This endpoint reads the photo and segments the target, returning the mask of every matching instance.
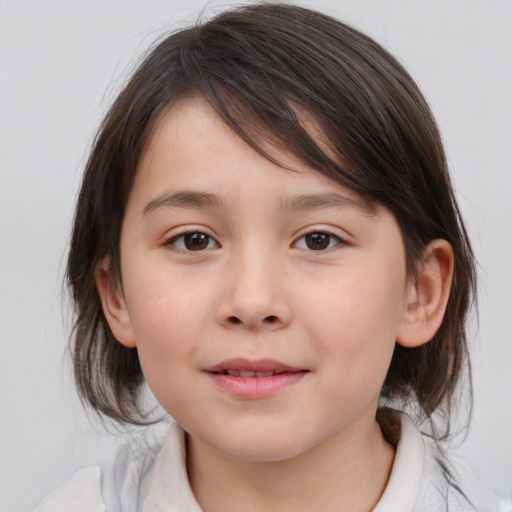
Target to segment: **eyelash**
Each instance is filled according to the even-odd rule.
[[[200,252],[205,250],[214,248],[219,247],[219,244],[215,241],[213,237],[201,231],[197,230],[192,230],[194,231],[183,232],[173,236],[164,242],[166,246],[171,246],[178,250],[185,252]],[[185,245],[196,235],[199,235],[203,237],[198,239],[198,241],[207,241],[206,246],[193,249],[191,249]],[[215,247],[209,246],[213,243]]]
[[[314,230],[304,234],[294,242],[294,247],[311,251],[319,252],[326,251],[335,247],[341,245],[345,243],[341,238],[333,234],[326,231],[318,230]],[[307,237],[311,237],[317,235],[321,235],[318,240],[311,240],[312,242],[320,245],[327,240],[327,246],[314,248],[308,245]],[[299,242],[304,239],[304,247],[300,247]]]
[[[165,245],[172,246],[177,250],[185,252],[200,252],[210,249],[219,247],[219,244],[210,235],[198,230],[183,232],[173,236],[165,242]],[[323,252],[345,243],[340,237],[328,232],[320,230],[314,230],[304,234],[295,241],[293,245],[295,248],[318,252]],[[196,248],[190,248],[190,242],[194,241],[194,237],[198,243]],[[315,243],[317,247],[312,247]],[[304,243],[300,246],[303,239]]]

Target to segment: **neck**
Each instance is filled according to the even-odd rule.
[[[189,436],[187,460],[190,483],[199,504],[205,512],[228,512],[242,510],[250,512],[274,510],[299,512],[312,510],[366,512],[372,510],[378,502],[387,484],[394,457],[394,450],[384,439],[376,419],[363,425],[357,423],[304,453],[286,460],[267,462],[242,461],[233,459],[214,450],[195,438]]]

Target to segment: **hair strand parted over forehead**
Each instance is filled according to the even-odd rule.
[[[428,242],[441,237],[452,245],[455,261],[452,289],[443,323],[432,341],[414,349],[397,346],[381,395],[390,401],[418,402],[420,416],[429,419],[437,409],[450,414],[454,393],[467,361],[465,323],[475,290],[475,266],[471,247],[455,201],[439,131],[428,106],[416,84],[399,63],[377,43],[355,29],[321,13],[296,6],[272,3],[251,5],[223,13],[204,23],[176,32],[158,43],[142,62],[105,117],[91,151],[78,198],[66,275],[77,309],[73,340],[75,375],[80,395],[98,412],[122,422],[145,423],[138,397],[143,380],[136,349],[126,348],[115,340],[102,312],[93,274],[98,263],[107,257],[112,283],[121,286],[119,242],[124,212],[139,160],[161,116],[181,100],[195,96],[204,98],[226,124],[250,146],[274,162],[280,163],[264,149],[270,146],[287,151],[311,167],[356,192],[367,204],[382,204],[394,214],[402,232],[410,276]]]

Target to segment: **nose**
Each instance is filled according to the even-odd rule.
[[[254,331],[261,330],[281,330],[290,324],[292,316],[291,308],[286,296],[286,271],[283,265],[269,254],[254,254],[242,256],[229,263],[230,268],[227,273],[223,288],[224,293],[218,308],[218,320],[224,326],[230,328],[243,328]]]

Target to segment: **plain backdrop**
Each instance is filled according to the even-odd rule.
[[[195,20],[204,7],[206,16],[234,3],[230,2],[178,1],[136,0],[0,0],[0,369],[0,512],[30,511],[40,498],[79,467],[108,460],[120,438],[87,421],[74,390],[65,352],[70,322],[69,308],[62,295],[62,278],[73,208],[87,149],[100,120],[140,54],[163,32]],[[512,494],[512,263],[512,99],[512,2],[508,0],[324,0],[298,3],[317,8],[345,20],[367,32],[398,56],[422,87],[440,123],[460,204],[481,266],[480,324],[472,339],[475,385],[475,407],[471,431],[460,449],[488,483],[504,493]]]

